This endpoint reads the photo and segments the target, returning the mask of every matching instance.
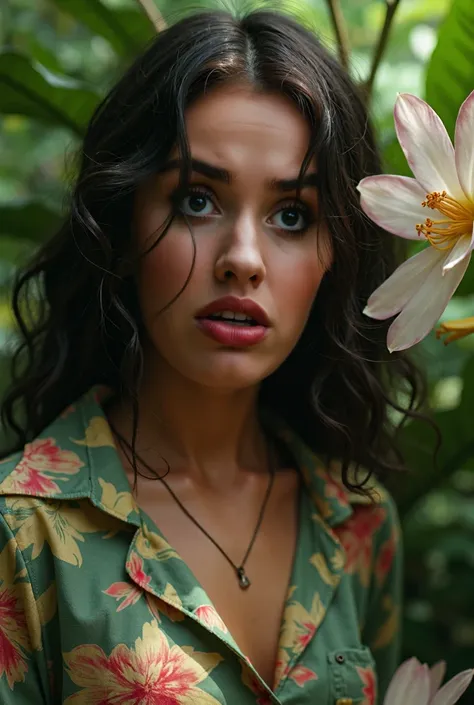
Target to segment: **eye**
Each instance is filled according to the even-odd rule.
[[[302,232],[308,227],[310,219],[308,210],[298,205],[289,205],[279,210],[272,216],[272,220],[274,221],[277,228],[292,232]]]
[[[191,191],[181,199],[179,206],[180,210],[184,215],[198,217],[205,217],[214,214],[216,211],[214,204],[211,198],[207,193],[199,191]]]

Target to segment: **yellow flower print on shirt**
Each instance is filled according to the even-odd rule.
[[[137,534],[135,542],[135,548],[144,559],[151,559],[159,561],[165,561],[171,558],[179,558],[178,554],[166,541],[163,537],[156,533],[148,530],[145,524]]]
[[[117,492],[116,488],[112,483],[106,482],[102,477],[98,480],[102,490],[101,499],[101,504],[105,506],[107,510],[125,521],[131,513],[136,512],[138,513],[138,507],[134,498],[130,492],[124,491]]]
[[[113,437],[109,425],[104,417],[100,416],[96,416],[91,418],[85,432],[85,438],[81,440],[70,439],[77,444],[92,448],[105,447],[103,446],[115,447]]]
[[[325,609],[321,601],[320,595],[318,593],[314,595],[310,613],[305,609],[302,604],[296,601],[288,604],[285,610],[282,631],[280,639],[280,648],[290,649],[298,654],[302,652],[311,640],[323,618]]]
[[[197,687],[219,663],[223,659],[219,654],[195,652],[191,647],[170,646],[164,633],[160,630],[156,621],[144,624],[142,636],[136,639],[134,649],[122,644],[117,645],[108,657],[98,645],[82,645],[63,655],[70,679],[82,689],[66,699],[65,705],[114,705],[118,703],[125,705],[219,705],[214,697]]]
[[[82,563],[82,555],[78,544],[85,541],[83,534],[101,531],[110,531],[113,527],[114,519],[100,512],[87,500],[80,501],[76,508],[69,503],[52,500],[48,501],[22,497],[12,497],[5,500],[6,505],[9,509],[10,525],[17,530],[16,539],[23,551],[33,545],[32,556],[33,561],[38,557],[43,549],[45,543],[48,543],[54,556],[67,563],[80,567]]]

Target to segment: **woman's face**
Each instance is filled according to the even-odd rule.
[[[303,330],[323,276],[331,262],[331,249],[326,228],[318,222],[318,195],[315,185],[316,163],[311,163],[300,197],[296,199],[296,180],[309,143],[310,133],[307,123],[290,99],[274,94],[261,94],[242,86],[225,86],[211,91],[192,105],[185,116],[193,168],[189,191],[178,200],[184,216],[176,216],[163,240],[141,260],[138,282],[139,300],[148,339],[144,365],[152,374],[173,372],[193,382],[216,389],[236,390],[256,385],[281,365],[295,346]],[[179,182],[179,153],[175,148],[165,168],[141,187],[136,198],[134,227],[140,250],[146,250],[155,240],[169,214]],[[194,268],[191,229],[196,247]],[[230,321],[235,313],[246,321]],[[169,308],[165,308],[186,285],[182,292]]]

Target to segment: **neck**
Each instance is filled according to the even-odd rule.
[[[254,387],[237,391],[205,388],[179,376],[168,369],[165,374],[146,374],[138,394],[139,411],[136,444],[136,453],[155,471],[164,471],[170,465],[174,475],[183,474],[200,484],[222,489],[237,482],[243,471],[266,472],[268,467],[267,445],[258,417],[257,404],[258,388]],[[109,410],[109,418],[118,432],[130,442],[132,437],[133,421],[132,402],[123,399]]]

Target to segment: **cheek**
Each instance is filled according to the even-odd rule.
[[[142,260],[139,272],[139,280],[138,284],[140,295],[142,310],[145,317],[151,313],[155,313],[160,310],[176,297],[185,285],[193,266],[193,243],[189,231],[175,228],[172,226],[168,232]]]
[[[285,313],[285,319],[289,321],[289,326],[297,335],[301,332],[307,320],[322,280],[331,263],[331,257],[329,251],[325,253],[312,250],[300,257],[289,266],[285,268],[279,279],[278,288],[280,309]]]

